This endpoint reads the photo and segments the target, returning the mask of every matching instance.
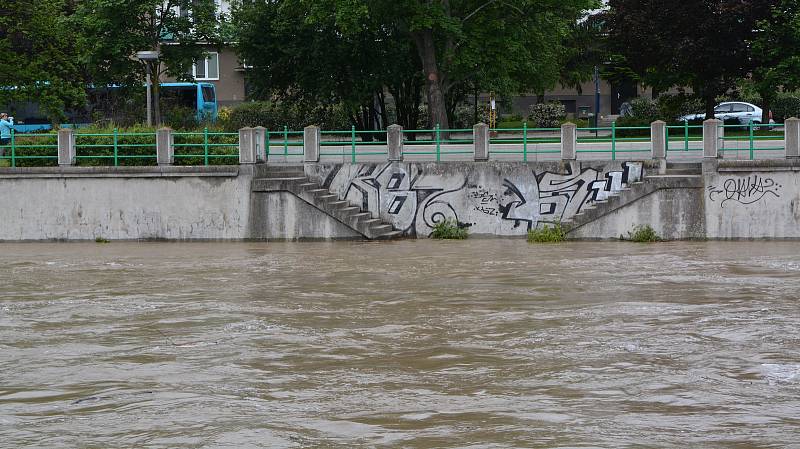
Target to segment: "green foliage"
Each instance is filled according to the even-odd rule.
[[[168,108],[164,111],[163,124],[176,130],[188,130],[197,128],[199,124],[197,117],[197,112],[195,109],[186,107],[171,107],[173,108]]]
[[[432,232],[429,238],[440,239],[445,239],[462,240],[468,238],[468,232],[466,228],[459,226],[458,222],[454,220],[444,220],[435,224]]]
[[[688,0],[677,2],[670,0],[609,0],[610,9],[607,19],[610,41],[624,60],[626,65],[647,84],[663,91],[675,85],[692,87],[693,91],[704,100],[704,109],[708,116],[712,116],[716,97],[723,94],[733,87],[736,80],[747,76],[755,67],[751,42],[757,37],[760,22],[770,17],[770,9],[764,7],[765,2],[753,0],[732,2],[719,0]]]
[[[785,121],[785,119],[793,117],[800,117],[800,96],[791,94],[785,94],[778,97],[774,102],[772,108],[774,120],[779,123]]]
[[[635,118],[652,122],[660,119],[660,112],[658,103],[646,97],[638,97],[630,101],[631,109],[631,116]]]
[[[556,223],[551,226],[545,223],[542,227],[538,227],[529,231],[527,239],[528,243],[559,243],[565,241],[567,238],[566,231],[560,223]]]
[[[566,117],[566,110],[564,105],[559,102],[548,102],[546,103],[539,103],[531,106],[528,119],[531,126],[537,128],[558,128]]]
[[[75,42],[68,3],[64,0],[5,1],[0,8],[0,74],[0,86],[14,89],[0,88],[0,105],[16,102],[34,101],[39,103],[44,113],[52,123],[58,123],[64,118],[66,109],[81,106],[86,98],[82,86],[81,53]]]
[[[103,236],[99,236],[95,238],[95,242],[98,243],[103,244],[107,244],[111,242],[109,240],[102,237]]]
[[[704,107],[702,100],[694,96],[682,92],[674,95],[664,94],[660,95],[657,99],[660,119],[669,123],[677,121],[681,117],[702,112]]]
[[[661,241],[661,239],[650,225],[637,225],[628,234],[628,240],[639,243],[651,243]]]
[[[340,106],[311,106],[300,103],[293,103],[286,101],[280,102],[253,102],[240,104],[229,111],[226,117],[220,116],[220,125],[225,129],[232,132],[245,127],[263,126],[272,131],[283,130],[285,126],[290,130],[301,130],[306,126],[313,124],[325,129],[340,130],[350,128],[350,123]]]

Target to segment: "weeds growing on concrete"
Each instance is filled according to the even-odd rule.
[[[468,230],[459,226],[457,220],[444,220],[435,225],[431,234],[430,237],[436,239],[449,239],[462,240],[468,237]]]
[[[99,236],[95,238],[95,242],[104,244],[106,243],[110,243],[110,241],[109,240]]]
[[[661,241],[661,239],[650,225],[638,225],[633,228],[633,230],[628,233],[628,240],[639,243],[649,243]]]
[[[558,243],[566,240],[566,231],[560,223],[556,223],[551,226],[546,224],[540,228],[533,229],[528,232],[528,237],[527,239],[529,243]]]

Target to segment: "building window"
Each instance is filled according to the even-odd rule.
[[[197,60],[193,67],[193,77],[197,80],[219,80],[219,62],[218,53],[209,53],[206,58]]]

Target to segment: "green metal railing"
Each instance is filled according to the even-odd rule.
[[[627,154],[630,153],[652,153],[652,147],[649,134],[650,127],[617,127],[614,122],[610,127],[599,127],[577,128],[578,135],[577,140],[578,144],[586,144],[610,143],[610,149],[602,148],[588,148],[584,145],[584,148],[578,147],[575,153],[610,153],[612,160],[616,160],[619,153]],[[620,149],[618,143],[632,143],[644,143],[648,144],[644,146],[624,147]],[[638,137],[621,137],[617,134],[621,131],[625,134],[629,132],[632,134],[647,134],[646,136]],[[606,132],[610,132],[610,136],[599,136],[600,131]],[[581,132],[588,134],[594,132],[595,136],[587,135],[580,137]]]
[[[756,133],[762,130],[772,133],[775,128],[779,127],[783,127],[783,124],[756,124],[751,121],[746,125],[720,125],[724,132],[720,140],[726,142],[746,143],[746,149],[749,160],[754,160],[757,152],[763,151],[767,152],[778,151],[785,151],[785,133],[780,137],[784,142],[784,146],[760,147],[757,145],[759,141],[771,141],[778,140],[775,134],[767,134],[757,135]],[[728,130],[737,131],[746,131],[746,135],[726,135]],[[740,151],[740,148],[731,149],[727,148],[723,148],[719,151],[723,154],[727,152]]]
[[[151,161],[149,165],[153,165],[157,159],[156,146],[156,132],[132,132],[122,133],[116,128],[110,133],[75,133],[75,149],[77,162],[92,160],[101,162],[96,165],[111,165],[115,166],[126,165],[128,160]],[[111,162],[111,164],[103,163],[102,162]]]
[[[0,156],[0,160],[9,161],[8,166],[14,168],[27,161],[44,161],[46,165],[56,165],[58,160],[58,146],[56,133],[36,134],[27,134],[19,135],[12,129],[10,135],[10,140],[8,145],[0,146],[3,150],[4,156]]]
[[[386,155],[388,158],[388,148],[369,148],[377,146],[387,146],[386,131],[378,130],[357,131],[354,125],[350,130],[336,131],[320,131],[323,138],[320,144],[321,148],[320,152],[320,156],[340,156],[343,158],[349,155],[351,163],[356,163],[359,155]],[[341,148],[339,152],[331,151],[324,151],[324,148],[330,148],[335,147]],[[334,140],[325,140],[326,135]],[[359,151],[359,146],[364,148]]]
[[[437,162],[441,161],[442,157],[446,155],[453,155],[474,154],[474,149],[466,150],[454,147],[474,144],[473,129],[441,129],[438,124],[433,129],[425,130],[402,130],[403,147],[403,155],[434,155]],[[433,146],[433,150],[414,148],[422,146]],[[463,134],[467,134],[470,137],[464,137]],[[430,138],[423,138],[428,135]]]
[[[561,149],[536,149],[530,152],[529,145],[552,144],[561,144],[560,128],[528,128],[527,123],[523,123],[523,128],[499,128],[490,130],[495,136],[490,139],[489,155],[512,154],[521,155],[523,162],[528,162],[528,155],[551,154],[560,154]],[[507,148],[511,145],[521,145],[520,149]],[[496,147],[502,145],[506,146],[503,149]]]
[[[303,131],[290,131],[286,125],[282,131],[267,131],[265,134],[264,148],[266,149],[266,154],[268,161],[270,155],[277,156],[283,156],[288,160],[289,157],[298,157],[303,158],[304,154],[303,149]],[[300,152],[295,151],[290,151],[290,147],[293,150],[300,146]],[[277,146],[279,151],[274,151],[273,146]],[[301,138],[297,139],[298,134]]]
[[[202,159],[202,165],[207,166],[216,161],[230,162],[237,163],[239,155],[239,133],[211,132],[206,128],[201,132],[178,132],[172,133],[176,140],[174,144],[175,151],[174,156],[176,160],[182,160],[190,165],[198,165]],[[185,149],[187,152],[180,152],[179,149]]]
[[[702,147],[700,148],[690,148],[690,142],[702,142],[702,133],[703,125],[689,125],[689,123],[685,121],[683,125],[671,125],[666,126],[666,150],[668,157],[670,152],[682,152],[703,151]],[[681,142],[677,147],[671,146],[671,142]],[[699,131],[699,135],[692,135],[698,131]],[[671,134],[670,130],[674,130],[674,134]]]

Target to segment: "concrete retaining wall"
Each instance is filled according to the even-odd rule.
[[[800,161],[722,161],[711,158],[704,163],[702,177],[658,176],[659,165],[653,161],[601,162],[588,161],[520,163],[504,162],[337,164],[305,164],[305,174],[348,201],[392,224],[407,235],[426,238],[436,223],[449,218],[469,228],[471,236],[524,236],[528,230],[545,223],[561,222],[574,226],[571,237],[590,239],[617,238],[637,225],[650,224],[661,236],[672,239],[707,238],[715,239],[800,238]],[[359,234],[290,192],[252,192],[253,178],[264,167],[243,165],[230,167],[81,167],[18,169],[0,169],[0,241],[33,240],[151,239],[246,239],[359,238]]]
[[[792,160],[758,161],[712,161],[704,163],[705,203],[705,217],[708,239],[752,239],[767,238],[771,239],[800,238],[800,161]]]
[[[147,167],[125,168],[87,167],[17,169],[0,174],[0,240],[92,240],[99,237],[107,239],[239,239],[249,237],[249,203],[252,168],[243,166],[198,168],[178,167]]]
[[[507,163],[502,162],[426,163],[334,164],[306,164],[306,175],[336,193],[340,198],[362,207],[410,236],[427,237],[435,224],[445,220],[455,220],[473,235],[522,236],[541,223],[567,222],[596,199],[601,200],[617,193],[628,185],[642,181],[644,171],[655,166],[653,162],[572,162]]]

